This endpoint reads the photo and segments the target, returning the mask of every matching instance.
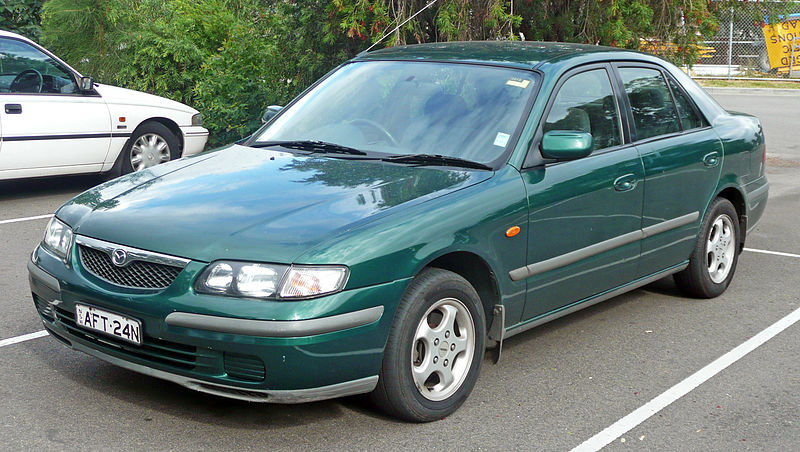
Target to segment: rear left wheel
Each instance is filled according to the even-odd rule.
[[[675,282],[681,290],[689,295],[702,298],[712,298],[721,294],[726,290],[732,279],[738,262],[740,236],[738,216],[734,207],[728,199],[718,198],[713,201],[706,214],[687,268],[674,276]]]
[[[388,338],[378,385],[371,395],[377,406],[389,414],[408,421],[425,422],[440,419],[454,412],[466,400],[477,380],[483,355],[485,335],[485,315],[479,298],[473,287],[461,276],[446,270],[431,268],[425,270],[416,277],[403,296]]]

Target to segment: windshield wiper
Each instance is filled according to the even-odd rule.
[[[328,142],[315,140],[296,140],[292,141],[279,141],[259,142],[251,144],[250,146],[259,148],[263,147],[278,146],[291,149],[303,150],[311,153],[332,154],[361,155],[367,155],[366,152],[353,148]]]
[[[404,164],[432,165],[461,167],[488,170],[493,170],[493,168],[487,165],[482,163],[456,157],[433,154],[409,154],[407,155],[401,155],[383,158],[382,160],[389,162]]]

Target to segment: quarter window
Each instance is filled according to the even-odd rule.
[[[693,107],[691,102],[680,89],[675,81],[670,78],[668,78],[676,104],[683,130],[689,130],[705,126],[702,120],[698,115]]]
[[[603,149],[621,144],[620,125],[617,104],[608,74],[605,69],[596,69],[577,74],[568,79],[560,88],[543,127],[544,133],[554,130],[577,131],[592,133],[594,150]]]
[[[619,72],[622,79],[631,108],[637,140],[678,132],[681,130],[673,101],[670,92],[660,71],[647,68],[620,68]]]
[[[56,61],[30,44],[13,39],[0,39],[0,93],[77,93],[77,87],[71,73]]]

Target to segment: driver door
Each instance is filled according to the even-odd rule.
[[[23,40],[5,37],[0,39],[0,127],[3,142],[0,146],[0,176],[19,177],[100,171],[109,149],[111,138],[111,123],[108,109],[100,96],[95,93],[83,93],[78,89],[74,74],[61,63],[37,47]]]
[[[522,321],[531,321],[635,280],[640,247],[640,235],[644,186],[644,169],[636,148],[625,140],[619,97],[612,84],[609,64],[599,64],[579,68],[563,77],[547,107],[540,133],[556,130],[587,132],[592,134],[594,150],[588,157],[565,161],[548,161],[543,159],[523,170],[529,205],[528,265],[514,275],[527,280],[527,295]]]

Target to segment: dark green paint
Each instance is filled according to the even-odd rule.
[[[505,305],[508,330],[687,261],[706,206],[724,189],[741,195],[749,227],[759,220],[766,204],[767,183],[762,170],[763,135],[756,118],[727,113],[679,69],[652,56],[603,47],[549,43],[483,42],[397,47],[358,56],[356,60],[418,60],[511,66],[540,72],[540,88],[510,159],[496,171],[411,165],[299,155],[235,145],[120,178],[83,193],[59,209],[56,215],[82,235],[193,260],[169,288],[157,294],[115,288],[82,271],[74,249],[69,267],[39,248],[33,255],[35,264],[56,278],[62,290],[55,292],[33,278],[32,291],[45,299],[59,299],[68,311],[78,301],[141,318],[146,337],[194,345],[201,359],[196,369],[187,370],[128,357],[113,349],[105,352],[142,364],[204,380],[253,388],[294,389],[326,385],[378,374],[386,339],[400,298],[414,275],[434,260],[454,252],[489,266],[497,297],[485,300],[488,312],[494,303]],[[555,162],[542,159],[539,123],[559,78],[576,66],[622,60],[659,65],[683,85],[711,127],[594,152],[582,158]],[[195,294],[191,285],[208,262],[221,258],[290,264],[346,264],[352,273],[344,292],[305,301],[262,301]],[[281,320],[311,319],[350,312],[383,304],[386,312],[378,322],[353,329],[304,338],[259,338],[168,327],[162,319],[174,311],[252,319]],[[508,272],[628,234],[633,241],[514,282]],[[257,355],[266,363],[267,379],[259,383],[240,382],[225,375],[221,359],[223,352]],[[696,222],[641,239],[643,229],[697,211]],[[585,137],[572,136],[570,144],[544,143],[543,148],[577,151]],[[704,165],[703,159],[716,152],[714,165]],[[521,233],[507,238],[506,231],[516,225]],[[529,168],[524,165],[529,152],[537,163]],[[61,332],[59,324],[45,319],[48,327]]]
[[[593,149],[592,134],[585,132],[559,131],[550,131],[543,136],[541,149],[541,153],[544,158],[560,160],[572,160],[585,157],[589,155]]]

